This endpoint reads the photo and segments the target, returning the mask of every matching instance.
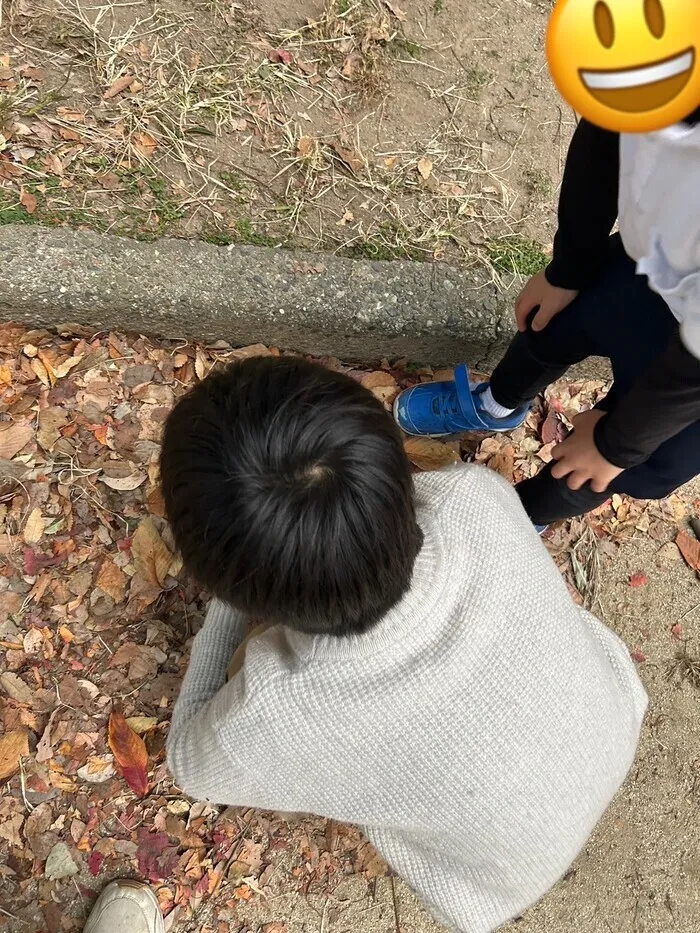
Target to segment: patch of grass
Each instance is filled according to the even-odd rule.
[[[235,192],[241,192],[244,188],[244,184],[240,176],[234,171],[225,170],[221,171],[219,176],[222,182],[231,190]]]
[[[408,57],[417,60],[422,60],[422,50],[421,46],[403,36],[398,36],[385,45],[390,53],[396,57]]]
[[[348,13],[351,8],[353,4],[352,0],[337,0],[336,5],[338,14],[342,16]]]
[[[444,0],[434,0],[433,7],[433,11],[435,15],[440,15],[444,10],[445,3]]]
[[[219,246],[227,246],[236,242],[236,239],[228,232],[215,227],[204,227],[199,237],[204,241],[211,244]]]
[[[488,71],[476,66],[465,69],[465,81],[464,86],[470,97],[477,98],[480,94],[481,90],[489,84],[491,77]]]
[[[491,262],[495,269],[510,274],[521,274],[527,276],[533,276],[547,265],[549,259],[545,255],[541,246],[536,242],[520,235],[512,235],[488,241],[486,247]]]
[[[250,245],[270,247],[275,247],[279,245],[278,241],[267,235],[259,232],[254,229],[250,220],[246,218],[241,218],[236,222],[235,233],[235,242]]]
[[[377,261],[389,261],[402,260],[425,261],[427,255],[406,242],[407,234],[399,226],[393,223],[383,223],[379,229],[362,242],[353,244],[348,251],[351,256]]]

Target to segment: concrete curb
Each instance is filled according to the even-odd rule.
[[[219,247],[200,242],[168,239],[149,244],[90,232],[17,225],[0,227],[0,317],[34,326],[74,322],[100,329],[121,329],[172,337],[191,337],[203,340],[225,339],[235,345],[261,342],[308,353],[335,355],[351,361],[403,356],[439,366],[467,359],[478,369],[492,366],[512,332],[512,305],[521,282],[513,282],[508,292],[500,292],[484,270],[438,264],[358,261],[324,254],[251,247]]]

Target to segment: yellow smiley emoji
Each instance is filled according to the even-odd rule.
[[[564,99],[581,115],[598,126],[618,132],[652,132],[679,122],[700,105],[700,0],[558,0],[549,24],[546,47],[552,77]]]

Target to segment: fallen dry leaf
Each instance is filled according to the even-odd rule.
[[[158,722],[157,718],[153,717],[136,716],[125,719],[127,724],[137,735],[141,735],[150,731],[157,726]]]
[[[148,754],[143,740],[130,728],[121,712],[113,711],[110,715],[108,727],[108,743],[113,754],[118,769],[131,789],[141,798],[148,793],[148,780],[147,776]]]
[[[700,571],[700,541],[692,538],[685,532],[680,532],[676,537],[675,542],[688,565],[697,572]]]
[[[135,76],[131,74],[125,74],[116,79],[103,95],[103,99],[106,100],[112,99],[130,87],[135,80]]]
[[[111,597],[115,604],[121,602],[124,597],[126,587],[128,579],[126,575],[114,562],[110,557],[106,557],[101,567],[96,580],[95,585],[101,589]]]
[[[132,136],[132,144],[137,155],[146,160],[151,159],[158,147],[158,142],[150,133],[146,132],[137,133]]]
[[[356,148],[350,149],[343,146],[337,141],[333,141],[330,146],[343,163],[351,170],[353,174],[358,174],[363,171],[366,166],[366,161],[360,152]]]
[[[290,65],[293,61],[293,56],[289,51],[279,48],[277,49],[273,49],[268,52],[268,60],[274,64],[281,64]]]
[[[51,407],[39,411],[39,424],[37,432],[37,441],[44,450],[51,451],[61,436],[60,430],[68,424],[68,416],[62,408],[58,407]]]
[[[146,517],[139,525],[134,535],[132,543],[132,552],[136,568],[149,583],[162,587],[167,576],[170,567],[173,562],[173,556],[158,532],[152,519]]]
[[[28,734],[28,729],[11,731],[0,737],[0,782],[12,776],[20,768],[20,757],[29,755]]]
[[[438,470],[446,466],[460,462],[460,455],[454,446],[435,439],[424,437],[411,437],[404,440],[404,448],[409,459],[415,466],[424,471],[433,471]]]
[[[299,139],[297,143],[297,155],[303,159],[308,159],[316,153],[317,149],[317,145],[316,140],[311,137],[304,136]]]
[[[31,426],[27,424],[12,424],[4,423],[0,425],[0,458],[9,460],[22,450],[35,434]]]
[[[399,387],[396,381],[392,375],[383,371],[369,372],[361,381],[361,384],[372,392],[374,396],[389,408],[399,391]]]
[[[27,213],[27,214],[31,215],[37,210],[37,199],[35,195],[23,188],[20,195],[20,203]]]
[[[418,172],[425,181],[431,176],[433,169],[433,162],[426,157],[420,159],[417,165]]]
[[[100,476],[100,481],[115,491],[132,491],[136,489],[144,483],[147,477],[144,473],[137,472],[128,476],[122,477],[112,477],[104,475]]]
[[[42,538],[46,524],[39,508],[35,508],[31,512],[28,518],[23,531],[23,538],[26,544],[31,545],[38,543]]]

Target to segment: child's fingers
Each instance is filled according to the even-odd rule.
[[[540,310],[534,319],[531,326],[533,331],[539,331],[544,330],[553,318],[558,314],[561,309],[557,306],[543,302],[540,306]]]

